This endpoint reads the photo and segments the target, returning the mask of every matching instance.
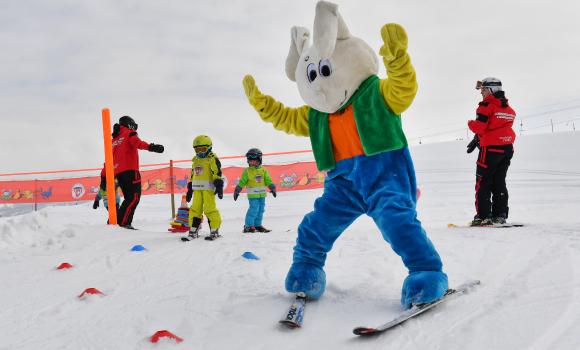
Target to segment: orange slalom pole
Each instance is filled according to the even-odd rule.
[[[116,193],[114,169],[114,165],[112,149],[111,127],[110,120],[110,112],[108,108],[104,108],[102,111],[103,137],[104,142],[105,162],[106,181],[108,202],[109,224],[112,225],[117,225],[116,197]]]

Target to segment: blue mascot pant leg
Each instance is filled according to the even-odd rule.
[[[309,298],[317,299],[324,293],[326,280],[324,271],[322,269],[325,263],[327,252],[331,250],[334,242],[349,225],[365,211],[362,202],[362,198],[354,191],[352,182],[341,175],[333,177],[328,176],[325,180],[323,195],[314,202],[314,211],[306,215],[299,226],[297,242],[294,248],[293,263],[286,278],[286,289],[290,292],[304,292]]]
[[[422,227],[420,222],[417,218],[416,207],[416,181],[413,166],[408,149],[382,153],[366,159],[369,164],[364,167],[366,176],[360,176],[360,187],[366,199],[368,210],[367,214],[372,217],[379,228],[385,240],[390,243],[393,249],[402,259],[409,272],[424,271],[441,271],[442,263],[438,254]]]
[[[414,169],[408,148],[395,151],[387,152],[371,157],[365,157],[359,160],[364,163],[365,175],[361,174],[359,186],[368,206],[368,215],[372,217],[379,228],[385,240],[390,243],[392,248],[402,259],[410,273],[403,284],[401,302],[405,308],[414,304],[430,302],[442,297],[448,287],[447,275],[442,272],[442,263],[439,255],[423,229],[416,213],[416,182]]]
[[[339,235],[359,216],[365,213],[374,219],[384,238],[401,258],[409,271],[409,275],[404,282],[401,301],[404,307],[409,307],[413,303],[429,302],[440,298],[447,289],[447,277],[442,271],[442,262],[432,243],[427,237],[417,218],[416,209],[416,182],[414,170],[409,152],[407,148],[399,150],[386,152],[373,156],[359,156],[338,162],[335,169],[328,174],[323,195],[315,201],[314,211],[306,215],[299,227],[297,243],[294,249],[294,261],[286,279],[286,289],[290,292],[305,292],[310,298],[317,298],[323,294],[325,286],[325,275],[322,269],[328,252]]]
[[[255,221],[258,214],[260,205],[259,202],[259,198],[250,198],[248,199],[249,205],[249,207],[246,214],[245,221],[245,226],[249,227],[250,226],[255,226]]]

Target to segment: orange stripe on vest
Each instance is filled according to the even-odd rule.
[[[346,159],[365,154],[362,145],[354,117],[353,108],[352,104],[340,112],[329,115],[329,127],[333,146],[334,158],[336,162]]]

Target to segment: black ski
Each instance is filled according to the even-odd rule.
[[[451,223],[447,224],[448,228],[505,228],[518,227],[522,227],[525,225],[521,223],[509,223],[499,224],[481,225],[477,225],[473,226],[468,224],[466,225],[459,225]]]
[[[292,329],[301,327],[303,323],[303,319],[306,302],[306,295],[303,292],[297,293],[295,298],[288,310],[281,320],[279,322],[287,327]]]
[[[217,239],[223,236],[219,235],[215,235],[215,236],[210,234],[209,236],[204,237],[205,240],[212,241]]]
[[[444,296],[440,299],[433,302],[413,306],[412,308],[405,311],[399,316],[392,320],[384,324],[377,327],[357,327],[352,330],[355,335],[362,336],[377,335],[395,327],[410,319],[419,315],[452,298],[463,294],[473,287],[480,284],[480,280],[472,280],[461,285],[455,289],[448,289]]]
[[[189,235],[181,237],[181,241],[186,242],[188,242],[195,239],[199,238],[199,235],[197,234],[194,236]]]

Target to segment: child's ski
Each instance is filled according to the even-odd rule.
[[[452,298],[452,297],[461,295],[467,292],[471,288],[480,284],[480,280],[472,280],[461,285],[455,289],[448,289],[443,297],[433,302],[414,306],[412,308],[405,311],[399,316],[392,320],[378,327],[356,327],[353,331],[354,335],[365,336],[380,334],[410,319],[419,315]]]
[[[203,238],[206,240],[211,241],[212,241],[217,239],[221,237],[221,235],[214,236],[210,235]]]
[[[304,313],[306,302],[306,295],[303,292],[297,293],[295,299],[284,316],[279,322],[289,328],[299,328],[302,326]]]
[[[181,237],[181,241],[186,242],[188,242],[194,239],[195,239],[199,238],[199,234],[195,233],[196,234],[190,234],[186,236]]]

